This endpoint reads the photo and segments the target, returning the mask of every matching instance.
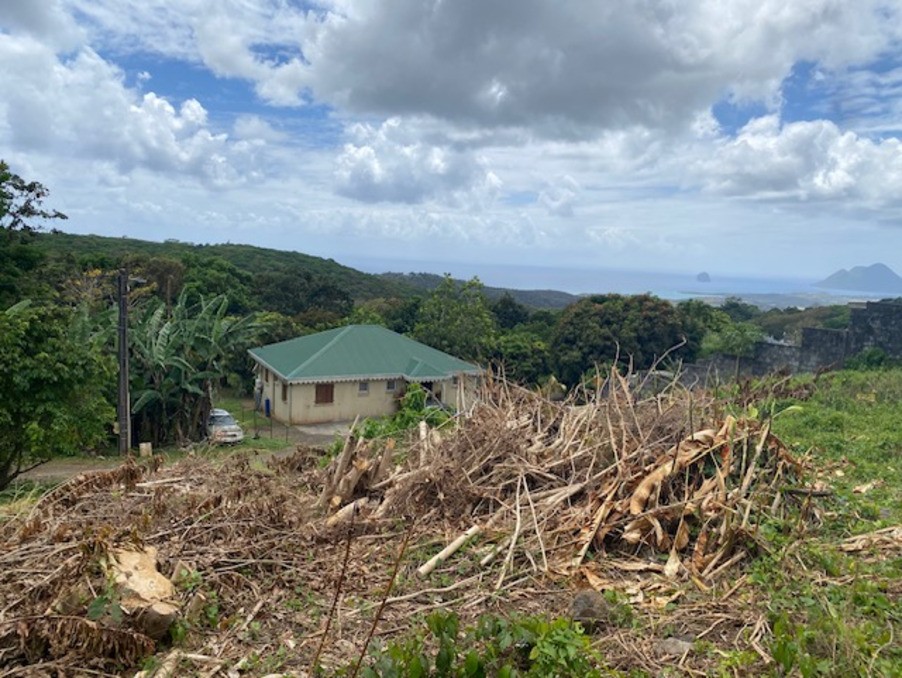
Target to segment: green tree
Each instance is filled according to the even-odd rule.
[[[43,297],[50,295],[50,286],[37,274],[45,258],[33,245],[34,232],[40,229],[39,221],[51,219],[67,219],[66,215],[58,211],[43,209],[43,202],[49,191],[39,182],[25,180],[11,171],[6,162],[0,160],[0,309],[23,299]]]
[[[353,306],[353,300],[347,291],[327,278],[314,275],[300,266],[263,272],[254,276],[252,288],[258,304],[263,310],[274,311],[291,316],[300,316],[307,313],[309,317],[329,318],[333,324],[350,313]]]
[[[33,307],[27,302],[22,302],[0,313],[0,412],[0,490],[22,472],[58,454],[73,454],[99,445],[110,434],[116,411],[102,395],[112,373],[112,366],[82,327],[76,327],[80,319],[64,308]]]
[[[478,360],[488,357],[494,340],[496,331],[494,318],[489,310],[480,280],[475,278],[459,286],[447,273],[444,280],[425,300],[420,307],[413,334],[416,339],[433,347],[466,360]]]
[[[124,267],[132,274],[147,281],[141,288],[152,292],[170,306],[180,294],[186,279],[186,264],[181,260],[163,256],[150,256],[140,253],[123,258],[117,267]],[[206,281],[201,283],[196,273],[192,279],[193,289],[201,293],[210,294],[210,283]],[[222,293],[221,290],[214,293]],[[241,302],[246,304],[250,302]]]
[[[498,327],[504,330],[508,330],[528,321],[530,317],[529,309],[524,305],[517,302],[509,292],[505,292],[502,296],[492,303],[490,308],[496,320]]]
[[[135,416],[135,429],[156,444],[200,439],[203,435],[204,424],[211,407],[214,388],[230,374],[230,359],[244,353],[256,336],[258,328],[252,316],[236,317],[228,315],[229,301],[225,295],[195,300],[184,290],[170,310],[156,298],[148,302],[136,313],[130,340],[130,356],[133,399],[132,411]]]
[[[649,368],[655,360],[684,340],[684,334],[674,307],[670,303],[650,295],[625,296],[610,294],[590,296],[575,303],[565,309],[558,322],[551,344],[553,365],[560,380],[571,387],[580,382],[581,376],[596,365],[616,360],[631,361],[637,369]]]
[[[750,355],[756,342],[761,340],[763,336],[762,330],[752,322],[729,322],[717,330],[709,333],[703,341],[703,354],[720,353],[732,356],[743,357]]]
[[[185,267],[183,283],[183,289],[202,297],[209,297],[224,295],[228,298],[228,309],[230,313],[242,314],[259,307],[255,302],[251,287],[252,276],[222,257],[189,253],[182,256],[182,262]]]
[[[770,309],[754,319],[754,323],[761,328],[765,335],[778,339],[800,341],[803,328],[812,327],[835,329],[848,329],[850,318],[850,308],[846,305],[831,305],[802,309],[792,307],[783,309]]]
[[[370,304],[356,305],[346,319],[346,323],[350,325],[360,325],[360,324],[385,326],[386,322],[383,316]]]
[[[408,299],[393,299],[387,300],[387,306],[381,314],[385,319],[388,328],[398,333],[405,334],[413,333],[417,320],[422,300],[419,296]]]
[[[700,300],[692,299],[678,303],[676,309],[680,324],[686,340],[686,345],[681,352],[682,358],[688,362],[693,362],[699,357],[705,337],[708,333],[716,331],[730,323],[729,317],[722,311]]]
[[[503,369],[505,376],[509,379],[527,385],[534,385],[550,374],[550,357],[548,344],[541,338],[531,333],[519,329],[515,331],[503,334],[498,338],[493,358]]]
[[[763,336],[762,330],[752,322],[728,322],[716,331],[708,332],[702,344],[702,354],[707,355],[719,353],[735,357],[735,378],[739,380],[741,358],[752,354],[755,343],[761,340]]]
[[[49,192],[42,184],[36,181],[27,181],[11,171],[6,161],[0,160],[0,228],[7,232],[7,237],[14,232],[21,231],[33,231],[39,228],[34,220],[61,219],[67,219],[66,215],[56,210],[44,210],[43,203]]]
[[[720,310],[727,314],[733,322],[745,322],[754,320],[763,313],[758,307],[752,304],[744,302],[739,297],[731,296],[726,298],[720,306]]]

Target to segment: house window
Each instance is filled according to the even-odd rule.
[[[332,404],[334,400],[334,384],[329,383],[327,384],[316,384],[315,391],[315,404]]]
[[[358,382],[358,395],[363,396],[368,395],[369,391],[369,383],[364,381]]]
[[[268,369],[264,369],[263,373],[264,375],[264,382],[267,383],[269,382],[269,371]]]
[[[387,380],[386,383],[386,391],[390,392],[394,392],[396,389],[396,380]]]
[[[287,402],[288,398],[288,384],[282,381],[281,388],[282,400],[283,402]]]
[[[454,388],[458,387],[459,383],[459,378],[458,376],[454,376],[452,379],[452,384]]]

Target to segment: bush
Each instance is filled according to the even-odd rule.
[[[368,678],[383,678],[407,676],[462,677],[486,677],[549,676],[582,678],[600,676],[600,659],[590,646],[590,641],[579,624],[565,619],[548,620],[540,617],[515,617],[510,620],[493,616],[482,617],[476,625],[461,632],[459,620],[455,613],[438,611],[426,617],[427,634],[417,633],[404,640],[375,648],[371,654],[371,664],[361,673]]]
[[[430,427],[438,427],[447,423],[451,418],[450,414],[441,408],[427,404],[427,392],[422,386],[416,383],[410,383],[400,401],[398,411],[391,416],[365,419],[353,433],[366,439],[372,439],[396,436],[418,426],[420,422],[425,421]]]
[[[902,365],[902,361],[891,359],[884,350],[874,347],[865,349],[846,361],[845,366],[846,369],[861,371],[880,369],[886,369]]]

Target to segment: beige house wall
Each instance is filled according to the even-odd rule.
[[[316,384],[293,384],[290,391],[291,405],[291,424],[319,423],[352,420],[358,416],[362,418],[388,415],[397,410],[396,397],[403,392],[404,382],[400,380],[395,380],[395,389],[391,391],[387,390],[387,380],[371,380],[363,382],[368,387],[366,392],[360,392],[360,382],[338,382],[333,385],[333,402],[329,404],[317,404],[315,400]]]
[[[388,380],[366,380],[367,392],[361,392],[359,381],[334,383],[333,400],[332,404],[317,404],[315,400],[316,384],[291,384],[283,391],[283,382],[270,372],[264,371],[264,381],[263,400],[269,399],[271,414],[276,421],[292,424],[311,424],[352,420],[356,417],[372,417],[389,415],[397,411],[397,400],[403,393],[407,383],[402,379],[395,380],[395,391],[387,391]],[[478,381],[476,377],[466,376],[458,380],[450,379],[432,382],[433,393],[440,392],[442,403],[454,409],[460,404],[458,400],[458,389],[462,386],[464,390],[464,407],[472,399]]]

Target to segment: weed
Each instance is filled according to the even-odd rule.
[[[175,583],[178,588],[188,593],[198,590],[203,584],[203,578],[200,571],[184,569],[179,570],[175,578]]]
[[[609,619],[615,625],[622,628],[626,628],[631,627],[635,623],[634,612],[632,607],[626,599],[625,596],[616,590],[611,589],[606,591],[602,594],[609,605]]]
[[[461,630],[457,615],[447,612],[435,612],[425,618],[426,634],[418,630],[402,640],[383,647],[376,646],[371,654],[371,664],[362,672],[367,678],[406,676],[467,677],[499,676],[503,677],[530,676],[591,677],[600,675],[600,659],[591,648],[589,639],[578,624],[564,619],[549,620],[539,617],[517,617],[510,620],[493,616],[482,617],[474,626]]]
[[[154,654],[144,659],[141,666],[144,675],[153,676],[162,666],[162,660]]]
[[[207,603],[203,609],[203,618],[208,627],[212,629],[218,628],[220,623],[220,611],[218,595],[215,591],[212,591],[207,594]]]
[[[103,592],[92,600],[88,605],[86,614],[88,618],[93,621],[106,620],[117,626],[122,622],[124,616],[124,612],[120,604],[120,598],[118,588],[112,578],[108,578],[105,586]]]
[[[247,628],[247,634],[251,641],[255,641],[259,640],[261,633],[262,629],[262,625],[259,621],[253,620],[255,621],[251,621]]]
[[[169,627],[169,633],[170,639],[173,645],[180,645],[184,643],[188,637],[190,630],[190,626],[186,620],[178,619]]]

